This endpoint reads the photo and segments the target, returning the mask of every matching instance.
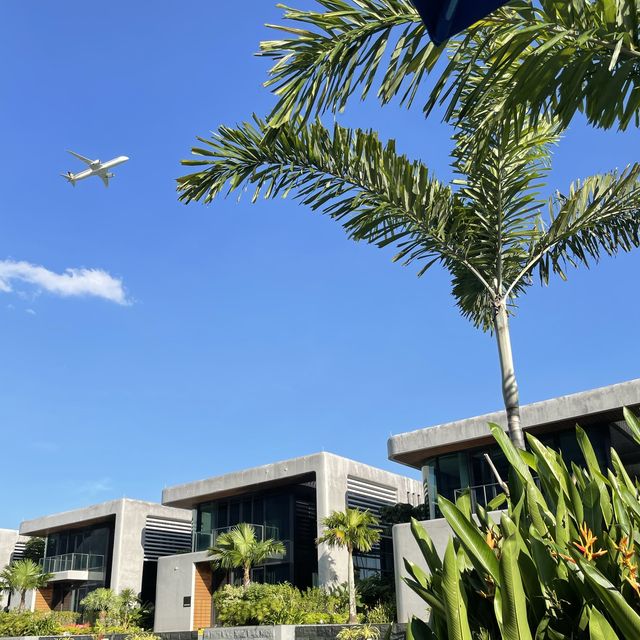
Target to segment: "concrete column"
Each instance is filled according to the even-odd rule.
[[[318,538],[324,530],[320,522],[333,511],[342,511],[346,508],[347,476],[348,469],[340,458],[323,456],[316,478],[317,495]],[[318,576],[320,585],[336,585],[346,582],[348,578],[348,555],[346,549],[331,548],[324,543],[318,546]]]
[[[137,593],[141,592],[144,560],[144,529],[146,525],[146,517],[148,512],[143,505],[122,500],[116,514],[111,577],[111,588],[118,593],[125,588],[131,588]]]

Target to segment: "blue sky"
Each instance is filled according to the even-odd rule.
[[[0,5],[0,54],[4,62],[0,106],[1,260],[44,267],[33,284],[16,278],[5,282],[0,295],[0,455],[5,488],[0,505],[0,527],[17,527],[19,520],[121,496],[158,500],[162,487],[323,449],[402,472],[403,468],[386,461],[386,437],[395,433],[492,410],[502,406],[493,338],[478,332],[457,314],[445,273],[436,271],[419,281],[410,270],[391,264],[388,253],[349,242],[338,225],[288,200],[257,203],[220,201],[208,207],[177,203],[174,181],[196,135],[268,111],[273,99],[261,85],[268,65],[251,54],[270,33],[263,25],[280,19],[274,2],[255,0],[240,5],[231,1],[63,3],[4,0]],[[640,350],[637,332],[639,251],[570,274],[569,282],[530,290],[511,326],[523,403],[638,377]],[[448,177],[449,130],[434,119],[425,123],[420,112],[353,102],[340,122],[378,129],[411,156],[421,158],[443,177]],[[563,190],[573,179],[636,161],[640,133],[597,132],[577,122],[558,147],[550,187]],[[124,287],[120,300],[53,294],[43,289],[43,273],[99,268]],[[96,178],[72,188],[57,174],[82,168],[65,150],[103,159],[126,153],[132,161],[119,167],[108,191]]]

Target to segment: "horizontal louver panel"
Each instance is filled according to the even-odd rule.
[[[148,515],[144,533],[144,546],[145,560],[156,560],[161,557],[191,550],[192,540],[192,527],[190,522],[184,522],[171,520]]]
[[[24,555],[26,547],[26,540],[20,540],[20,539],[16,541],[10,560],[11,562],[24,559]]]

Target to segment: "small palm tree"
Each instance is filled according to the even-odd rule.
[[[317,544],[326,543],[331,547],[346,548],[348,555],[349,624],[357,623],[355,583],[353,556],[354,551],[368,552],[380,538],[380,531],[376,528],[379,523],[377,519],[368,511],[347,508],[344,512],[335,511],[327,517],[323,519],[322,523],[325,528],[323,535],[317,540]]]
[[[31,559],[16,560],[6,567],[0,574],[0,584],[4,590],[13,591],[19,591],[20,597],[19,610],[23,610],[25,606],[27,591],[40,588],[45,586],[51,578],[51,574],[43,573],[42,568]]]
[[[118,595],[118,609],[121,623],[124,628],[128,628],[131,622],[131,618],[134,613],[140,609],[140,600],[134,589],[128,588],[123,588]]]
[[[241,523],[225,533],[218,535],[214,545],[209,548],[208,552],[212,559],[212,565],[216,568],[228,569],[243,568],[243,587],[245,591],[250,583],[250,571],[252,567],[263,564],[269,557],[286,554],[286,548],[282,542],[271,539],[261,541],[257,539],[254,527],[246,523]]]
[[[98,588],[88,593],[82,601],[81,599],[80,606],[86,611],[98,614],[98,622],[99,626],[105,626],[110,613],[114,613],[119,609],[120,603],[119,597],[111,588]]]

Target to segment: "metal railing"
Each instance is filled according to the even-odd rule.
[[[54,573],[68,571],[85,571],[98,572],[104,570],[104,556],[95,554],[73,553],[47,557],[40,560],[41,567],[44,573]]]
[[[469,492],[471,500],[472,508],[475,508],[478,504],[485,508],[490,501],[502,493],[505,493],[501,485],[497,483],[492,483],[490,484],[486,484],[471,486],[466,488],[456,489],[454,492],[454,499],[456,500],[465,492]]]
[[[218,528],[210,532],[201,532],[195,531],[193,539],[193,551],[203,551],[215,545],[217,539],[220,534],[227,533],[238,525],[224,527]],[[254,529],[256,537],[260,542],[268,539],[280,540],[278,528],[269,526],[246,523]]]

